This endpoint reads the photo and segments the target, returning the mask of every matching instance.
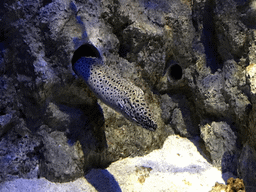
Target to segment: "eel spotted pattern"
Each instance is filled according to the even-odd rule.
[[[98,98],[106,104],[121,114],[128,119],[149,130],[156,131],[157,125],[153,118],[152,112],[150,111],[149,107],[145,101],[145,97],[144,93],[140,88],[128,81],[118,75],[114,70],[103,64],[102,60],[98,58],[90,57],[82,57],[73,64],[73,69],[78,76],[82,77],[90,89],[96,96]]]

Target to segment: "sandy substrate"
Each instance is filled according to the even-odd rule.
[[[127,158],[113,163],[106,169],[92,169],[84,178],[80,178],[72,182],[66,183],[53,183],[43,178],[39,179],[19,179],[9,182],[3,183],[0,187],[1,192],[68,192],[96,191],[103,192],[131,191],[138,192],[162,191],[181,192],[191,191],[204,192],[210,191],[215,182],[224,183],[223,176],[220,171],[213,167],[201,154],[199,148],[195,147],[196,141],[191,142],[190,140],[176,136],[169,136],[162,149],[156,150],[143,157]]]

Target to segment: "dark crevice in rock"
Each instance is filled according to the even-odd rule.
[[[55,41],[49,39],[51,38],[47,37],[46,37],[44,45],[45,55],[46,58],[51,58],[51,60],[54,60],[54,57],[59,56],[59,58],[61,58],[59,54],[61,54],[59,48],[61,48],[62,41],[63,40],[59,39]]]
[[[195,8],[197,4],[195,2],[194,9],[192,9],[192,22],[194,29],[195,27],[196,32],[200,31],[199,30],[199,21],[198,14],[196,12],[197,10]]]
[[[114,0],[114,1],[111,7],[109,7],[110,16],[108,13],[104,13],[100,16],[109,23],[113,28],[113,33],[116,34],[121,34],[123,30],[124,29],[128,26],[129,26],[131,22],[128,17],[120,16],[121,14],[119,13],[120,3],[118,1]]]
[[[66,104],[53,103],[48,105],[44,118],[44,124],[48,123],[47,128],[40,129],[39,133],[44,139],[44,146],[41,151],[42,155],[42,159],[40,169],[40,175],[51,181],[58,182],[66,182],[82,176],[89,170],[92,168],[105,168],[109,165],[109,161],[105,158],[106,149],[107,147],[104,129],[104,120],[103,113],[98,104],[88,105],[71,105],[67,106]],[[65,114],[69,116],[68,120],[54,117],[57,114]],[[83,155],[78,159],[74,154],[73,148]],[[67,171],[61,166],[65,166],[70,171],[66,174]],[[51,148],[50,153],[46,152]],[[56,154],[61,154],[61,156],[56,156]]]
[[[101,57],[99,52],[97,48],[94,46],[90,44],[85,44],[81,46],[75,51],[71,61],[73,66],[76,62],[78,60],[82,57],[95,57],[99,58]]]
[[[6,67],[5,71],[7,75],[17,75],[19,74],[31,77],[34,81],[36,77],[34,70],[33,62],[37,59],[35,56],[31,54],[31,50],[29,46],[26,42],[23,41],[23,36],[17,29],[13,28],[8,28],[10,29],[6,29],[3,31],[4,35],[4,44],[9,50],[6,55],[9,59],[7,60],[5,65]]]
[[[0,74],[4,73],[4,67],[5,69],[4,64],[4,53],[5,47],[4,40],[5,42],[4,32],[1,28],[0,30]],[[1,26],[1,22],[0,24]]]
[[[4,44],[1,40],[0,43],[0,56],[3,57]]]
[[[120,44],[119,48],[118,53],[120,57],[126,58],[127,54],[132,51],[132,42],[130,41],[126,41],[128,40],[124,39],[123,34],[123,30],[128,27],[131,23],[132,22],[127,19],[128,18],[123,17],[123,20],[119,22],[122,23],[119,28],[118,26],[114,31],[115,36],[116,35],[119,40]]]
[[[102,18],[106,20],[112,27],[113,29],[113,33],[116,35],[119,40],[120,44],[118,53],[120,57],[121,57],[125,58],[127,55],[127,53],[131,52],[132,48],[131,46],[131,42],[129,43],[126,42],[124,38],[123,32],[128,26],[132,24],[132,22],[129,18],[124,16],[120,16],[119,10],[118,10],[120,6],[118,1],[116,1],[114,5],[110,8],[111,16],[109,16],[103,13],[102,16]]]
[[[211,69],[212,73],[214,73],[221,67],[220,64],[221,63],[222,63],[218,54],[217,45],[217,41],[218,43],[216,36],[214,20],[214,1],[212,0],[207,0],[205,4],[203,22],[203,26],[202,37],[201,42],[202,40],[205,50],[205,52],[207,60],[207,67],[208,65]]]
[[[67,136],[69,140],[69,143],[74,143],[78,140],[81,144],[85,159],[84,166],[84,171],[86,172],[93,168],[105,168],[109,165],[110,161],[106,159],[105,155],[107,147],[104,126],[105,121],[101,107],[97,104],[90,106],[84,105],[79,107],[83,113],[80,118],[73,122],[73,126],[70,127]]]
[[[5,34],[4,29],[0,28],[0,42],[4,42],[5,40]],[[0,25],[3,26],[3,24],[4,23],[0,22]]]
[[[42,4],[43,2],[43,6],[45,6],[53,2],[51,1],[53,0],[43,0]]]
[[[49,110],[49,106],[46,114],[45,112],[45,117],[44,124],[46,124],[50,127],[53,127],[59,129],[56,131],[64,132],[68,140],[69,147],[76,145],[78,140],[81,145],[81,149],[84,155],[83,166],[82,168],[85,173],[92,168],[105,168],[109,165],[110,161],[106,157],[106,151],[107,147],[104,126],[105,121],[101,107],[97,104],[96,100],[87,98],[86,100],[80,100],[73,95],[72,99],[77,102],[73,103],[70,98],[65,96],[66,92],[62,93],[59,89],[59,94],[54,95],[54,105],[56,105],[59,111],[70,116],[69,123],[62,124],[58,119],[54,119],[52,112],[56,113],[53,107],[53,111]],[[49,175],[48,172],[44,172],[44,176],[48,179],[56,181],[53,176]],[[90,45],[91,46],[96,49],[94,46]],[[59,181],[65,181],[60,179]]]
[[[24,113],[20,108],[19,111],[19,117],[24,118],[22,119],[26,119],[26,114],[24,114]]]
[[[0,116],[7,114],[3,111],[5,110],[0,108]]]
[[[71,1],[69,6],[71,10],[75,13],[77,13],[78,9],[77,11],[77,7],[75,3]]]
[[[176,64],[172,65],[169,69],[168,73],[170,77],[174,80],[178,80],[182,78],[183,73],[182,68],[180,65]]]
[[[131,52],[131,45],[129,44],[125,44],[121,43],[119,49],[118,53],[120,57],[126,58],[125,57],[127,56],[127,53]]]

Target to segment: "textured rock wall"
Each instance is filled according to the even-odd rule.
[[[27,178],[43,176],[52,181],[67,181],[81,176],[92,167],[106,167],[109,163],[125,157],[143,155],[161,146],[168,135],[175,134],[190,138],[201,136],[206,153],[214,165],[226,172],[230,172],[234,175],[244,179],[245,185],[252,186],[256,184],[256,178],[248,166],[255,166],[254,160],[256,145],[255,117],[256,21],[256,1],[222,0],[195,1],[181,0],[163,1],[151,0],[127,1],[115,0],[97,1],[43,0],[35,2],[11,0],[0,2],[0,22],[1,28],[0,51],[0,150],[1,181],[22,177]],[[142,89],[145,93],[159,128],[153,133],[132,123],[97,99],[82,80],[77,77],[72,69],[72,58],[81,56],[101,56],[106,65],[115,68],[116,72]]]

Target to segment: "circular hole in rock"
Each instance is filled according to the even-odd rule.
[[[180,65],[176,64],[174,65],[172,65],[169,70],[169,75],[172,79],[177,80],[181,79],[182,77],[182,69]]]
[[[74,65],[74,63],[82,57],[94,57],[101,58],[100,54],[97,48],[94,46],[90,44],[85,44],[81,46],[75,51],[71,62],[72,62],[72,65]]]

